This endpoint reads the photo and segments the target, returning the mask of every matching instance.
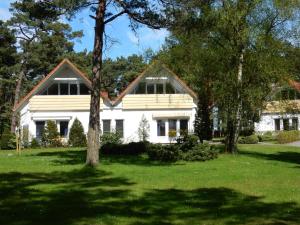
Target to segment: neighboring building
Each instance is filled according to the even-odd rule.
[[[112,100],[108,98],[107,94],[101,93],[100,108],[101,129],[103,133],[117,131],[122,135],[125,142],[135,141],[139,141],[138,132],[139,123],[144,115],[149,123],[149,141],[157,143],[167,143],[171,141],[168,136],[169,130],[176,130],[178,135],[183,131],[193,132],[193,126],[196,109],[196,94],[182,81],[172,72],[164,66],[159,66],[161,69],[155,69],[156,65],[152,65],[133,81],[116,99]],[[55,68],[26,96],[19,103],[14,110],[20,113],[20,128],[23,129],[27,127],[29,131],[29,141],[33,138],[40,139],[46,122],[50,120],[57,122],[58,130],[62,138],[68,138],[70,128],[75,118],[80,120],[86,133],[88,129],[90,102],[90,98],[89,89],[91,86],[89,79],[66,58]]]
[[[255,131],[258,132],[276,131],[287,130],[299,130],[300,106],[300,83],[295,81],[290,81],[289,86],[278,89],[272,98],[272,101],[267,102],[265,109],[261,112],[260,122],[255,124]]]

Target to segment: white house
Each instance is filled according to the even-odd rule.
[[[272,100],[266,103],[266,107],[261,114],[260,121],[255,124],[255,131],[258,132],[276,131],[287,130],[299,130],[300,106],[300,83],[295,81],[289,81],[288,87],[279,88],[273,96],[271,96]]]
[[[149,124],[149,141],[157,143],[168,143],[170,140],[168,136],[170,130],[176,130],[178,136],[181,130],[192,132],[196,108],[196,104],[197,98],[195,93],[169,69],[162,65],[159,70],[149,67],[140,75],[114,100],[109,99],[104,93],[101,94],[100,105],[100,109],[101,129],[103,133],[117,131],[122,135],[125,142],[135,141],[139,141],[138,132],[139,123],[144,115]],[[64,138],[68,138],[69,130],[76,117],[80,120],[86,133],[88,129],[90,101],[89,89],[91,84],[88,78],[74,65],[69,60],[65,59],[55,68],[26,96],[21,100],[14,110],[20,113],[20,129],[27,127],[29,131],[29,140],[33,138],[41,138],[42,131],[47,121],[51,120],[56,122],[60,135]]]

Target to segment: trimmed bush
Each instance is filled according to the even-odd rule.
[[[147,150],[148,155],[151,160],[155,160],[165,162],[174,162],[180,159],[181,159],[182,153],[178,145],[168,145],[154,144],[150,144],[148,149]]]
[[[281,144],[288,143],[300,140],[300,132],[295,130],[290,130],[292,131],[283,131],[279,132],[276,138],[278,142],[279,143]]]
[[[33,138],[30,144],[30,147],[34,149],[37,148],[41,147],[40,146],[40,145],[39,141],[35,138]]]
[[[46,125],[43,132],[42,138],[42,142],[45,147],[58,147],[62,146],[56,124],[54,121],[47,121]]]
[[[271,133],[273,132],[266,132],[260,135],[258,135],[259,141],[262,142],[268,142],[276,140],[276,137]]]
[[[190,150],[195,146],[197,145],[199,140],[198,136],[194,135],[190,135],[186,134],[186,135],[181,136],[177,138],[177,143],[180,147],[180,149],[184,152],[186,152]]]
[[[12,134],[9,129],[5,129],[3,133],[2,134],[0,144],[0,149],[5,150],[17,149],[16,148],[16,138],[15,134]]]
[[[214,159],[218,157],[219,152],[217,148],[215,148],[215,146],[204,143],[206,144],[199,144],[195,146],[189,151],[183,154],[183,160],[190,161],[204,161]]]
[[[84,130],[81,122],[76,118],[73,123],[70,130],[69,137],[69,141],[68,141],[70,146],[75,147],[84,147],[87,145],[87,141],[86,136],[84,132]]]
[[[138,155],[146,152],[147,148],[149,144],[148,142],[131,142],[127,144],[111,143],[107,143],[101,146],[100,152],[103,154],[108,155]]]
[[[101,143],[101,146],[108,144],[110,144],[121,145],[122,143],[121,136],[120,134],[116,132],[117,133],[104,133],[103,136],[102,134],[100,139]]]
[[[257,144],[259,140],[257,136],[255,135],[249,135],[251,136],[240,137],[238,141],[239,144]]]

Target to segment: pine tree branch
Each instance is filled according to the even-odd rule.
[[[120,16],[126,13],[128,11],[124,10],[112,16],[106,20],[105,19],[104,24],[106,24],[113,21],[114,20]]]

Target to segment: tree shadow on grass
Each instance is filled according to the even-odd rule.
[[[101,163],[107,165],[115,163],[132,165],[151,166],[168,166],[173,164],[173,163],[154,161],[150,160],[145,154],[132,156],[133,155],[101,155],[100,153],[100,157]],[[34,154],[34,156],[42,157],[40,156],[49,157],[56,157],[51,161],[55,164],[62,164],[69,165],[82,164],[85,162],[86,156],[86,150],[68,150],[64,151],[41,152],[37,154]],[[184,165],[184,163],[182,162],[177,162],[176,165]]]
[[[276,161],[285,162],[293,164],[295,164],[297,165],[295,166],[300,168],[300,152],[294,152],[290,151],[271,153],[265,153],[254,151],[240,151],[240,155],[241,154],[257,158],[268,160],[272,160]]]
[[[65,172],[39,173],[0,173],[0,224],[86,224],[112,224],[121,223],[138,225],[139,224],[216,224],[300,224],[300,206],[294,202],[280,203],[264,203],[262,197],[256,197],[247,195],[228,188],[201,188],[192,190],[172,189],[156,189],[144,190],[138,195],[134,194],[135,184],[122,177],[117,177],[110,173],[97,169],[84,168],[84,169]]]

